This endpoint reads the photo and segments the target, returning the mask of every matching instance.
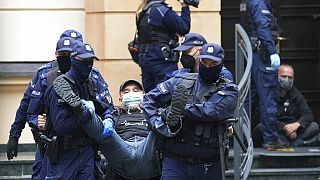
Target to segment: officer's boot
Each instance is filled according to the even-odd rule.
[[[69,82],[63,77],[65,76],[60,76],[56,78],[53,83],[55,92],[56,92],[59,97],[60,97],[73,108],[74,111],[80,112],[85,109],[83,105],[80,97],[74,93]]]
[[[187,88],[183,85],[178,85],[174,91],[173,95],[172,96],[171,104],[169,108],[169,111],[167,115],[166,121],[170,129],[175,127],[179,125],[181,123],[180,120],[183,114],[184,109],[186,105],[188,98],[188,92]]]
[[[320,134],[317,134],[317,135],[310,139],[303,142],[303,146],[309,147],[312,146],[320,146]]]

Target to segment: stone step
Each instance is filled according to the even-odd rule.
[[[0,175],[1,177],[14,176],[20,177],[20,176],[24,177],[32,174],[32,164],[34,160],[35,154],[35,152],[19,152],[17,157],[15,157],[10,161],[7,160],[6,153],[0,153]]]
[[[315,167],[317,168],[263,168],[251,169],[249,179],[252,180],[315,180],[320,179],[320,167]],[[232,180],[233,178],[233,170],[228,170],[226,173],[226,179],[228,180]]]

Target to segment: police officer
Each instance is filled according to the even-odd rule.
[[[71,61],[70,56],[72,49],[79,41],[74,39],[70,37],[62,37],[57,43],[56,54],[58,65],[59,66],[45,74],[43,74],[32,92],[28,110],[28,121],[34,131],[34,135],[39,137],[35,139],[43,146],[45,142],[41,142],[40,135],[37,131],[38,131],[38,126],[41,130],[45,130],[43,122],[41,126],[38,125],[38,116],[41,119],[46,118],[41,115],[45,112],[44,98],[43,97],[46,90],[52,83],[55,78],[60,75],[66,73],[70,69],[71,65]],[[108,118],[112,118],[112,114],[114,110],[112,99],[109,92],[107,83],[104,80],[99,72],[96,68],[92,68],[90,78],[86,83],[91,97],[94,101],[97,107],[97,113],[104,119]],[[46,173],[44,168],[43,169],[41,177],[45,177]],[[43,158],[45,148],[40,146],[40,148],[42,151],[42,156]],[[44,167],[46,166],[46,156],[45,159],[43,163],[42,163]],[[71,32],[69,36],[74,36],[76,38],[75,34]],[[33,167],[41,168],[40,164]],[[96,154],[95,159],[98,160],[100,159]],[[40,157],[35,160],[40,162]],[[38,152],[36,155],[40,156]]]
[[[30,97],[34,89],[35,85],[40,79],[42,77],[53,68],[58,66],[57,60],[53,60],[37,69],[37,71],[30,82],[25,92],[18,108],[16,112],[15,120],[11,126],[10,133],[6,148],[7,156],[8,160],[11,160],[12,158],[17,156],[18,150],[18,141],[21,135],[22,129],[24,129],[25,125],[27,121],[27,110],[29,105],[30,99]],[[64,31],[61,35],[61,37],[71,37],[82,41],[82,36],[78,31],[69,29],[71,30],[69,30]],[[36,160],[34,165],[33,174],[32,176],[35,180],[38,176],[41,168],[37,168],[39,167],[39,161]],[[36,155],[36,159],[39,159],[40,157]]]
[[[189,6],[182,1],[181,6],[182,4],[181,13],[179,17],[175,11],[165,3],[165,0],[143,0],[137,12],[138,43],[140,48],[139,53],[139,63],[142,73],[142,82],[146,93],[155,88],[158,83],[169,79],[173,71],[178,69],[177,63],[178,59],[178,54],[171,51],[177,46],[178,40],[177,34],[184,35],[188,33],[190,29],[190,13]]]
[[[73,47],[71,58],[71,69],[65,74],[58,77],[53,81],[53,85],[49,87],[45,95],[45,103],[49,110],[47,117],[52,123],[52,134],[57,137],[57,141],[58,145],[54,147],[54,150],[48,147],[47,151],[57,151],[58,156],[57,161],[53,161],[48,154],[49,160],[48,167],[47,178],[82,179],[94,179],[94,151],[92,147],[92,140],[83,133],[80,127],[80,125],[92,118],[93,112],[85,106],[86,102],[71,97],[69,92],[75,91],[82,100],[89,100],[90,96],[87,90],[86,82],[89,78],[90,73],[92,69],[94,59],[98,59],[94,54],[93,50],[89,44],[79,43]]]
[[[224,51],[221,46],[211,43],[203,46],[200,53],[199,73],[187,73],[182,78],[175,77],[157,85],[155,89],[146,94],[142,106],[153,129],[165,137],[164,156],[162,172],[162,179],[216,179],[221,179],[221,170],[219,158],[219,151],[217,143],[218,139],[217,130],[217,122],[222,121],[233,116],[236,106],[238,92],[237,85],[231,81],[220,76],[223,65]],[[158,108],[167,108],[167,110],[161,113]]]
[[[280,146],[278,140],[278,135],[276,127],[276,120],[278,91],[277,70],[280,63],[280,59],[276,47],[276,40],[279,35],[278,27],[276,23],[276,19],[273,15],[272,5],[270,0],[247,0],[247,9],[250,25],[246,27],[250,37],[253,49],[253,55],[252,76],[253,82],[251,92],[251,96],[252,104],[255,104],[259,101],[260,116],[260,120],[262,124],[264,147],[268,150],[273,150]],[[248,98],[246,101],[246,108],[249,109]]]
[[[180,61],[183,67],[175,71],[174,71],[172,76],[183,76],[183,74],[188,73],[198,73],[199,71],[199,61],[198,57],[200,53],[202,46],[207,43],[206,39],[201,35],[196,33],[189,33],[183,37],[182,40],[181,45],[174,49],[173,51],[179,51],[182,53],[180,59]],[[222,76],[232,81],[233,81],[233,77],[231,73],[227,68],[223,66],[220,76]]]

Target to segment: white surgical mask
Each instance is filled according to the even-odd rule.
[[[124,94],[122,98],[123,107],[128,113],[140,110],[141,112],[141,110],[140,106],[142,102],[143,96],[141,93],[137,92],[130,92],[125,94]]]

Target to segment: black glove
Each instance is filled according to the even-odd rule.
[[[8,160],[10,160],[14,158],[12,157],[17,157],[18,147],[18,138],[12,135],[10,135],[8,140],[6,148],[7,156]]]
[[[188,5],[190,5],[194,7],[198,8],[199,2],[199,0],[183,0],[185,4],[186,3]]]

